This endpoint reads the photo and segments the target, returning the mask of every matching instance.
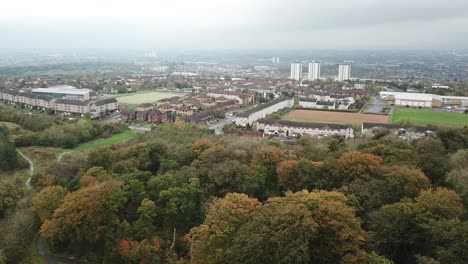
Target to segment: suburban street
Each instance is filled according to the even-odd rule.
[[[220,135],[222,135],[223,134],[223,130],[222,132],[224,126],[233,122],[236,117],[237,116],[230,114],[232,115],[227,114],[225,119],[217,123],[213,124],[209,126],[208,125],[209,129],[211,129],[215,130],[215,134]]]

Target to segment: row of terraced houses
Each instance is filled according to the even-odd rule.
[[[90,90],[84,89],[77,89],[73,87],[68,87],[65,89],[61,89],[61,87],[49,90],[45,89],[37,90],[35,89],[30,92],[20,92],[7,89],[0,90],[0,99],[6,103],[44,110],[51,110],[57,113],[72,114],[83,115],[89,113],[94,117],[98,117],[117,110],[119,109],[117,100],[114,98],[110,98],[98,100],[90,100]],[[74,99],[68,99],[71,95]],[[59,89],[61,93],[58,93]]]

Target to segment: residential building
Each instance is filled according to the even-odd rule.
[[[18,92],[7,89],[3,90],[0,90],[0,99],[11,104],[19,104],[25,106],[23,107],[37,108],[44,110],[50,109],[58,113],[73,114],[79,114],[81,115],[89,113],[96,117],[115,111],[119,109],[118,103],[115,98],[109,98],[98,100],[87,101],[66,99],[57,99],[50,96],[39,94]]]
[[[348,139],[354,138],[355,136],[353,127],[349,125],[330,124],[324,123],[300,122],[291,121],[285,120],[267,120],[261,119],[256,124],[256,129],[263,131],[265,136],[275,135],[285,137],[296,137],[300,136],[309,135],[315,137],[322,138],[334,135],[340,135]]]
[[[138,105],[136,108],[137,111],[148,111],[153,109],[154,108],[154,104],[150,103],[145,103]]]
[[[214,98],[219,99],[217,98],[223,97],[227,99],[225,100],[236,100],[240,105],[245,106],[250,105],[254,103],[254,98],[253,94],[230,91],[215,89],[217,90],[210,90],[207,94],[208,97]]]
[[[310,63],[309,62],[308,76],[308,80],[311,81],[317,80],[320,79],[320,63],[314,62]]]
[[[299,81],[302,79],[302,64],[300,63],[292,63],[291,66],[291,70],[290,79],[296,80]]]
[[[148,119],[149,122],[159,124],[165,122],[167,118],[166,119],[166,115],[157,109],[152,109],[154,110],[150,110],[147,115]]]
[[[343,81],[350,80],[351,76],[351,65],[347,64],[340,64],[339,66],[338,77],[337,81]]]
[[[294,98],[281,97],[276,99],[275,99],[266,103],[253,108],[239,114],[235,120],[235,123],[240,126],[253,125],[254,122],[260,119],[264,118],[268,115],[276,112],[282,109],[294,106]]]
[[[53,109],[57,112],[68,114],[85,114],[89,112],[90,112],[90,103],[88,102],[78,100],[60,99],[56,99],[55,104],[55,109]]]

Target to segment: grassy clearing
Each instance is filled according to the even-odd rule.
[[[390,119],[390,123],[396,124],[400,124],[404,123],[406,124],[425,125],[446,126],[455,127],[468,126],[468,115],[442,111],[444,112],[435,112],[431,110],[425,109],[418,109],[396,108],[394,112]]]
[[[91,150],[99,148],[103,146],[115,144],[129,139],[133,138],[135,134],[136,133],[131,130],[127,130],[123,132],[112,136],[107,138],[101,139],[95,141],[82,144],[72,149],[62,149],[61,154],[72,152],[80,151],[84,151]]]
[[[144,103],[153,103],[158,101],[162,99],[178,96],[180,96],[181,97],[185,95],[181,93],[159,92],[146,92],[142,93],[137,93],[130,95],[120,96],[116,96],[117,101],[120,103],[128,104],[133,105],[138,105]]]

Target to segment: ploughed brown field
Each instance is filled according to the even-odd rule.
[[[330,123],[343,124],[360,125],[364,122],[375,123],[388,123],[388,116],[386,115],[360,114],[356,113],[340,112],[327,111],[307,110],[293,110],[282,117],[286,120],[307,122]]]

